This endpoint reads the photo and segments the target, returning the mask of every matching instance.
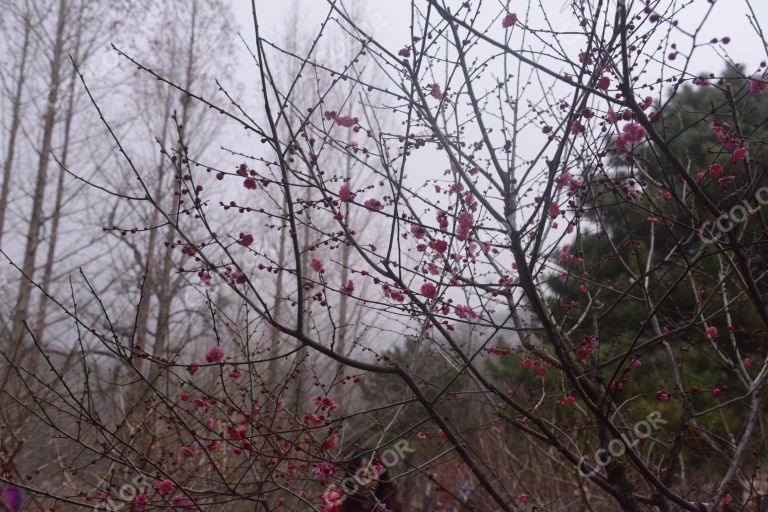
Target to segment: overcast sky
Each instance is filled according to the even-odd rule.
[[[708,21],[701,31],[700,43],[725,36],[732,38],[727,48],[732,57],[753,67],[766,58],[766,51],[761,46],[745,15],[748,11],[746,0],[717,0]],[[367,13],[365,27],[381,42],[395,50],[401,48],[409,37],[410,0],[354,0],[355,4],[362,5]],[[307,28],[318,27],[323,15],[327,12],[327,0],[256,0],[256,9],[266,22],[262,29],[269,38],[274,39],[280,35],[290,10],[299,10],[307,16]],[[566,8],[569,2],[565,0],[541,0],[554,27],[561,27],[565,30],[575,29],[575,21]],[[692,0],[679,19],[680,26],[691,31],[700,24],[703,15],[710,6],[710,0]],[[251,0],[230,0],[244,35],[252,35]],[[758,18],[768,27],[768,0],[752,0],[751,4]],[[711,50],[696,52],[695,64],[705,70],[715,57]],[[518,14],[525,11],[528,2],[522,0],[512,0],[509,5],[516,6]],[[532,22],[541,18],[535,7],[531,12]],[[489,11],[495,10],[495,3],[488,2]],[[417,5],[426,6],[426,0],[418,0]],[[684,43],[686,38],[678,37],[678,43]],[[353,5],[349,0],[345,0],[345,5]]]

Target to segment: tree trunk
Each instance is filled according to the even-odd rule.
[[[33,197],[32,209],[26,239],[26,244],[22,266],[23,275],[20,281],[17,303],[14,308],[12,316],[12,329],[10,341],[11,362],[18,365],[19,354],[25,331],[25,324],[28,313],[33,285],[31,280],[34,274],[36,254],[38,248],[47,180],[47,172],[52,144],[52,140],[56,117],[56,105],[59,93],[61,68],[64,52],[64,36],[67,14],[67,0],[59,0],[59,8],[56,34],[51,65],[50,83],[47,98],[47,104],[43,121],[43,134]]]
[[[24,21],[24,37],[19,65],[19,72],[16,90],[12,100],[12,110],[7,152],[3,168],[3,181],[0,190],[0,247],[2,247],[2,240],[7,211],[9,193],[15,149],[16,140],[20,126],[20,119],[22,98],[26,77],[26,72],[27,60],[30,38],[31,25],[29,19],[29,14],[25,12]]]
[[[43,290],[49,290],[51,285],[58,238],[58,230],[61,218],[61,214],[64,192],[64,169],[67,165],[74,108],[75,88],[77,77],[76,72],[73,68],[70,78],[68,94],[68,102],[65,117],[64,135],[61,160],[62,167],[59,171],[54,208],[52,214],[52,224],[50,232],[50,237],[41,285]],[[47,324],[46,318],[48,301],[43,298],[39,301],[35,327],[33,331],[35,338],[42,342],[43,335]],[[79,55],[82,31],[82,26],[78,32],[74,55]]]

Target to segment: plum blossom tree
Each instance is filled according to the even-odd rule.
[[[717,27],[713,3],[569,1],[578,30],[558,30],[546,5],[413,0],[409,36],[393,47],[348,12],[343,2],[329,0],[306,45],[287,47],[271,42],[259,2],[252,1],[252,32],[246,38],[260,103],[254,108],[224,89],[214,98],[123,51],[123,58],[142,73],[249,134],[249,145],[222,150],[220,164],[193,155],[194,143],[180,134],[160,155],[176,176],[171,207],[148,186],[123,139],[95,99],[92,106],[123,156],[127,174],[142,186],[139,195],[122,194],[119,201],[151,205],[155,221],[130,233],[131,238],[166,235],[167,273],[189,274],[224,288],[228,301],[206,301],[207,321],[197,327],[208,342],[157,351],[110,326],[85,320],[74,301],[52,298],[74,321],[73,343],[108,351],[132,378],[115,391],[110,380],[94,374],[95,359],[81,349],[82,380],[75,382],[47,357],[49,377],[12,366],[19,383],[42,394],[28,410],[58,436],[83,449],[62,463],[70,481],[66,492],[40,485],[32,467],[25,483],[4,474],[1,480],[43,501],[145,510],[346,510],[344,498],[365,493],[376,510],[376,492],[347,487],[351,449],[368,448],[385,485],[427,475],[442,460],[459,467],[475,499],[463,498],[466,508],[481,510],[703,511],[757,509],[764,505],[763,407],[768,359],[731,320],[737,315],[768,329],[765,287],[765,134],[749,111],[765,101],[766,63],[746,70],[730,60],[727,35],[706,39]],[[680,127],[676,99],[688,84],[709,90],[715,105]],[[136,396],[124,418],[107,415],[93,397],[129,390]],[[727,80],[690,72],[699,56],[722,56],[732,73]],[[700,126],[708,126],[709,150],[694,157],[679,149]],[[759,17],[748,0],[744,7],[757,51],[768,49]],[[342,62],[321,51],[321,40],[345,40],[354,51]],[[648,367],[662,380],[654,390],[633,381],[649,378]],[[136,309],[134,325],[146,330],[146,305]],[[731,413],[742,419],[737,426],[723,420],[719,432],[713,424]],[[718,376],[717,385],[700,378],[692,368]],[[131,476],[133,495],[119,492]],[[89,465],[106,475],[94,483]],[[275,78],[290,65],[291,81]],[[362,324],[344,332],[353,317]]]

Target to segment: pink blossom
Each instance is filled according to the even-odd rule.
[[[341,293],[345,295],[350,295],[354,292],[355,288],[354,282],[350,279],[351,280],[348,280],[347,284],[341,287],[340,292]]]
[[[327,490],[323,495],[321,499],[323,506],[324,506],[321,512],[341,512],[341,506],[344,500],[344,495],[336,490]]]
[[[158,483],[157,488],[159,493],[164,495],[172,492],[175,486],[173,481],[169,479],[165,479]]]
[[[396,291],[392,291],[389,296],[394,300],[398,302],[404,302],[405,298],[405,296],[402,292]]]
[[[456,305],[455,308],[455,312],[458,317],[462,319],[474,319],[478,316],[476,312],[470,307],[466,305]]]
[[[645,129],[638,123],[632,122],[624,125],[623,130],[623,136],[626,142],[630,144],[637,144],[643,141],[646,135]]]
[[[750,94],[757,97],[762,95],[766,89],[768,83],[764,79],[758,78],[754,78],[749,81],[749,90]]]
[[[357,117],[345,116],[340,116],[338,115],[334,117],[334,122],[338,125],[349,128],[354,126],[358,121]]]
[[[145,510],[149,503],[149,498],[145,493],[141,493],[136,496],[133,501],[133,506],[138,510]]]
[[[711,84],[705,79],[700,78],[696,78],[692,80],[693,84],[701,87],[704,88],[710,87]]]
[[[494,425],[490,427],[489,431],[495,435],[499,435],[501,433],[501,429],[499,426],[495,425]]]
[[[187,367],[187,371],[189,375],[193,375],[197,372],[199,368],[199,364],[197,362],[193,362]]]
[[[305,416],[305,421],[310,424],[316,426],[321,425],[323,424],[325,420],[323,416],[317,416],[313,414],[308,414],[306,415]]]
[[[740,138],[738,138],[729,125],[720,121],[716,120],[709,124],[709,127],[718,138],[725,149],[734,150],[741,146],[742,142]]]
[[[326,451],[330,451],[337,446],[339,442],[339,438],[338,434],[334,433],[328,437],[324,442],[323,445],[323,449]]]
[[[253,190],[257,189],[257,183],[255,179],[248,177],[250,178],[246,178],[243,182],[243,185],[246,189]]]
[[[327,484],[330,479],[335,473],[335,469],[330,463],[326,462],[322,462],[313,468],[313,473],[320,479],[323,484]]]
[[[651,96],[647,96],[644,100],[642,106],[641,105],[642,110],[645,110],[650,107],[653,103],[653,99]]]
[[[375,211],[379,211],[383,209],[383,206],[381,202],[376,199],[372,198],[368,199],[363,203],[365,207],[371,210]]]
[[[219,362],[223,359],[225,354],[223,349],[219,346],[213,346],[208,350],[206,357],[206,361],[210,363],[215,363]]]
[[[610,86],[611,82],[610,78],[606,76],[602,76],[598,81],[596,85],[598,89],[605,91],[607,91]]]
[[[511,12],[506,14],[504,18],[502,20],[502,27],[506,29],[515,25],[517,21],[518,17],[517,17],[516,13],[511,13]]]
[[[247,436],[248,428],[243,425],[236,427],[227,427],[227,434],[230,440],[244,440]]]
[[[343,202],[351,202],[354,198],[354,193],[352,193],[349,182],[345,182],[340,188],[338,193],[339,199]]]
[[[434,98],[439,100],[442,99],[443,95],[442,94],[440,85],[436,83],[432,83],[431,88],[430,95]]]
[[[336,403],[328,396],[318,396],[314,398],[314,403],[322,409],[329,409],[334,412],[340,409],[340,405]]]
[[[444,253],[448,249],[448,245],[446,241],[441,239],[437,239],[429,242],[429,247],[435,251],[440,254]]]
[[[747,155],[747,151],[745,147],[740,147],[736,149],[735,149],[732,154],[730,160],[731,163],[736,163],[745,159]]]
[[[708,169],[709,173],[714,177],[718,178],[718,177],[722,176],[723,172],[723,167],[719,164],[716,163],[711,165]]]
[[[422,226],[416,224],[412,224],[410,230],[412,235],[417,239],[423,239],[427,234],[427,230]]]
[[[456,232],[456,236],[458,240],[464,241],[468,239],[473,226],[474,219],[471,213],[467,212],[462,212],[457,216],[457,220],[458,228]]]
[[[423,432],[419,431],[421,432],[417,432],[415,436],[419,441],[423,441],[427,439],[427,435]]]
[[[570,132],[576,134],[584,133],[585,129],[584,125],[577,120],[573,120],[570,126]]]
[[[316,272],[323,272],[324,268],[324,264],[320,259],[316,258],[312,258],[311,261],[311,268]]]
[[[734,176],[725,176],[727,177],[720,178],[718,181],[719,184],[724,187],[729,185],[735,181],[736,177]]]
[[[718,335],[718,331],[717,327],[714,326],[710,326],[706,328],[706,332],[707,334],[710,338],[714,338]]]
[[[579,350],[578,355],[578,360],[586,360],[599,345],[599,338],[594,335],[586,335],[583,339],[582,344]]]
[[[429,282],[426,282],[421,285],[420,291],[423,296],[429,299],[434,299],[436,296],[436,288],[434,284]]]

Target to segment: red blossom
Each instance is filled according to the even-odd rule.
[[[241,245],[246,247],[251,245],[254,241],[254,237],[250,234],[248,234],[240,233],[238,243]]]
[[[506,349],[502,349],[498,348],[495,344],[492,344],[485,348],[490,353],[499,356],[503,356],[509,354],[510,350]]]
[[[723,175],[723,167],[719,164],[716,163],[709,166],[708,170],[709,174],[714,177],[717,178]]]

